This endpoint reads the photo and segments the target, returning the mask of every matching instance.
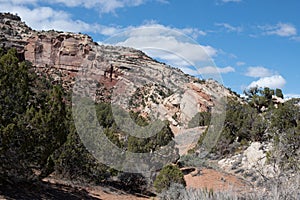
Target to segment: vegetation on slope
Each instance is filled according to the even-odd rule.
[[[1,93],[0,102],[0,134],[1,138],[0,156],[1,160],[0,171],[0,177],[1,181],[7,181],[30,180],[48,175],[48,157],[65,142],[67,134],[66,113],[66,107],[63,101],[63,91],[61,87],[49,84],[44,77],[37,77],[32,70],[31,65],[26,62],[20,62],[16,56],[16,50],[12,49],[6,53],[1,49],[0,67],[0,89]]]
[[[14,184],[18,182],[24,182],[40,180],[45,177],[54,172],[58,176],[64,178],[91,183],[99,183],[105,181],[109,181],[111,176],[118,176],[121,183],[129,190],[139,190],[139,188],[144,188],[147,183],[143,177],[138,174],[130,174],[117,171],[97,161],[85,147],[80,139],[75,127],[71,111],[69,94],[67,94],[59,84],[53,81],[48,77],[35,74],[34,67],[28,62],[18,60],[16,49],[4,50],[0,50],[0,148],[0,184]],[[142,139],[129,135],[128,136],[118,128],[113,118],[112,110],[110,105],[106,103],[100,103],[95,105],[98,120],[108,138],[120,148],[133,152],[150,152],[158,149],[168,143],[174,136],[167,123],[163,123],[164,125],[158,134],[150,138]],[[147,120],[141,117],[136,113],[131,112],[130,117],[139,125],[143,126],[148,124]],[[142,184],[136,185],[137,182]]]
[[[146,180],[142,175],[119,172],[103,164],[99,163],[83,145],[76,130],[71,113],[69,96],[58,83],[54,82],[48,77],[35,74],[34,67],[28,62],[19,60],[15,49],[6,50],[0,49],[0,184],[14,184],[19,182],[39,180],[54,172],[60,177],[92,183],[108,182],[112,176],[118,176],[121,185],[132,190],[147,190],[149,186]],[[300,114],[299,99],[293,99],[282,103],[273,101],[274,95],[280,98],[284,97],[281,90],[253,88],[246,92],[248,99],[243,103],[233,98],[228,100],[226,111],[226,118],[220,139],[211,153],[220,157],[226,156],[242,150],[254,141],[265,142],[273,142],[274,148],[268,152],[268,162],[277,164],[284,172],[299,172],[300,166]],[[106,136],[116,145],[126,151],[137,153],[153,152],[170,142],[174,136],[167,122],[163,122],[163,128],[154,136],[143,139],[128,135],[118,127],[112,113],[111,105],[104,103],[95,104],[98,121],[104,127]],[[184,185],[183,177],[180,171],[176,166],[168,165],[161,170],[154,183],[157,192],[167,191],[173,181]],[[190,128],[200,126],[209,126],[211,118],[210,113],[198,113],[189,124]],[[138,113],[130,112],[130,116],[140,127],[149,125],[148,119],[141,117]],[[198,165],[202,163],[197,156],[189,156],[198,160],[193,161],[187,160],[183,163],[191,165]],[[199,138],[200,147],[206,132]]]

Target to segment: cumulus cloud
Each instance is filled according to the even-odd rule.
[[[223,67],[207,66],[205,67],[200,67],[197,69],[192,68],[188,67],[182,67],[180,68],[184,73],[189,74],[195,76],[204,75],[206,77],[214,77],[214,75],[224,74],[232,72],[235,72],[235,70],[234,68],[230,66],[225,67],[221,68]]]
[[[217,73],[223,74],[233,72],[235,72],[235,69],[233,67],[229,66],[222,68],[210,66],[205,66],[207,67],[200,68],[197,70],[199,74],[219,74]]]
[[[278,75],[278,73],[264,67],[260,66],[256,66],[254,67],[249,67],[245,75],[251,77],[256,78],[260,78],[257,80],[252,82],[248,87],[248,88],[255,87],[261,87],[278,88],[282,88],[286,84],[286,80],[280,75]]]
[[[42,1],[34,0],[0,0],[0,12],[9,12],[18,14],[28,25],[34,29],[39,30],[50,30],[52,29],[62,31],[75,32],[79,32],[98,33],[106,36],[110,36],[125,30],[130,30],[135,27],[127,27],[109,26],[103,25],[96,23],[93,24],[87,23],[81,20],[74,20],[72,15],[64,10],[59,10],[52,7],[40,6],[37,4]],[[83,6],[87,8],[94,8],[98,6],[107,11],[104,12],[109,12],[113,11],[120,5],[119,7],[132,6],[137,6],[142,4],[146,2],[146,0],[114,0],[110,1],[104,0],[97,1],[91,0],[55,0],[51,1],[45,0],[41,0],[50,4],[62,4],[66,6],[74,7],[79,6]],[[186,34],[195,39],[200,36],[205,36],[206,32],[203,31],[196,28],[183,28],[181,29],[173,28],[174,31],[180,32]],[[142,26],[161,26],[153,22],[148,22],[148,24]],[[162,3],[166,3],[165,1],[155,0]]]
[[[283,88],[286,83],[286,80],[280,75],[275,75],[273,76],[260,78],[260,79],[251,83],[248,87],[248,88],[257,87],[261,87],[278,88]]]
[[[71,15],[64,11],[60,10],[56,10],[50,7],[38,7],[30,8],[27,6],[19,5],[19,1],[16,0],[11,2],[4,2],[0,1],[0,12],[6,12],[17,13],[28,25],[34,29],[39,30],[49,30],[53,29],[61,31],[78,32],[91,32],[98,33],[104,35],[109,35],[114,34],[120,30],[115,27],[111,27],[98,24],[89,24],[83,21],[79,20],[73,20]],[[28,0],[23,3],[30,2],[36,2],[33,0]]]
[[[288,37],[297,35],[297,30],[295,26],[291,24],[287,23],[278,23],[278,24],[271,26],[270,25],[264,26],[260,26],[261,29],[264,30],[264,34],[269,35],[275,35],[283,37]]]
[[[257,67],[250,67],[247,69],[246,76],[257,78],[261,78],[270,76],[274,75],[274,72],[264,67],[260,66],[255,66]]]
[[[188,35],[198,34],[202,32],[197,29],[179,29],[166,26],[159,24],[151,24],[149,25],[143,25],[139,27],[130,27],[121,35],[122,41],[114,42],[114,44],[122,46],[126,46],[136,48],[146,52],[148,54],[153,57],[155,57],[167,62],[172,65],[178,67],[197,65],[201,62],[202,63],[211,63],[213,58],[217,53],[216,49],[208,45],[200,45],[195,41],[183,33],[188,33]]]

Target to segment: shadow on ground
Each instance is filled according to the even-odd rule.
[[[28,184],[24,183],[16,185],[0,185],[0,197],[10,200],[18,199],[27,200],[37,200],[41,199],[54,200],[60,199],[67,200],[79,200],[83,199],[92,200],[99,200],[99,198],[91,197],[87,191],[83,189],[73,188],[74,187],[59,184],[55,184],[43,182],[35,183]]]

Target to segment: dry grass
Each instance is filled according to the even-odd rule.
[[[208,190],[204,189],[184,188],[182,185],[174,184],[167,190],[158,195],[161,200],[237,200],[241,199],[246,200],[284,200],[296,200],[300,199],[300,174],[291,177],[289,176],[284,176],[273,178],[275,179],[265,181],[261,186],[245,193],[236,192],[236,190],[230,189],[215,192],[213,189]]]

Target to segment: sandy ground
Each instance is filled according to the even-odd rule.
[[[247,183],[241,179],[233,175],[232,175],[225,173],[220,172],[213,169],[202,169],[200,175],[196,176],[193,176],[190,174],[184,176],[188,188],[208,189],[208,190],[212,189],[215,191],[222,191],[227,190],[237,192],[242,192],[251,190],[251,186]]]

